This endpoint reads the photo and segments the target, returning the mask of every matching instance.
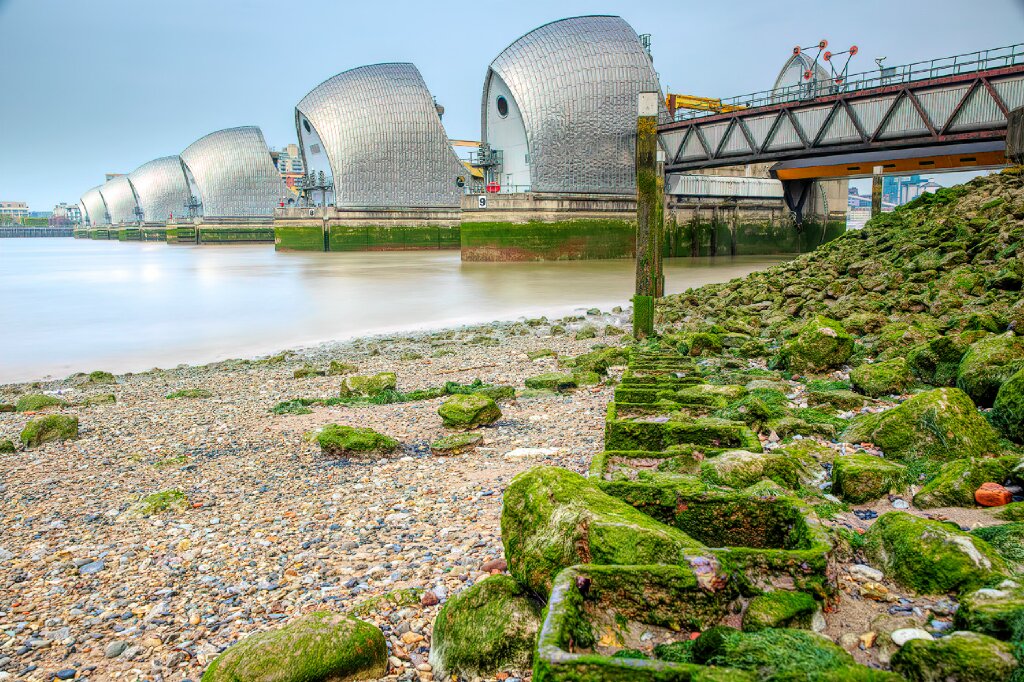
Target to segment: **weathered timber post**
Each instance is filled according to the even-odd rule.
[[[882,174],[883,169],[880,165],[873,168],[872,183],[872,188],[871,217],[873,218],[879,215],[882,211],[882,191],[883,187]]]
[[[657,121],[659,92],[645,92],[638,95],[638,107],[636,153],[637,209],[636,255],[636,286],[633,301],[633,319],[634,335],[638,340],[654,335],[654,300],[663,293],[662,257],[664,190],[664,181],[658,167]]]

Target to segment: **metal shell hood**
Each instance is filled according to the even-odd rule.
[[[99,189],[106,205],[111,225],[131,224],[138,221],[135,212],[137,204],[133,188],[126,175],[120,175],[104,183]]]
[[[337,206],[376,208],[399,207],[458,207],[461,193],[456,183],[457,176],[468,174],[450,146],[432,97],[418,69],[412,63],[384,63],[358,67],[335,75],[309,92],[296,106],[296,126],[306,168],[316,168],[315,155],[326,154],[333,180],[334,202]]]
[[[634,29],[619,16],[584,16],[559,20],[540,27],[517,39],[491,63],[484,85],[482,112],[484,142],[489,142],[488,118],[499,115],[489,107],[493,86],[512,95],[516,116],[521,115],[527,146],[526,155],[531,191],[635,194],[635,139],[638,93],[661,90],[651,60]]]
[[[193,143],[181,153],[180,157],[191,173],[199,190],[203,217],[271,217],[287,190],[273,162],[261,131],[258,127],[237,127],[211,133]]]
[[[83,217],[83,221],[87,218],[90,225],[94,226],[109,225],[110,221],[106,204],[100,190],[100,185],[85,192],[81,198],[81,202],[85,210]]]
[[[185,207],[190,195],[180,157],[176,156],[169,156],[155,159],[142,165],[127,176],[135,190],[136,196],[143,213],[143,221],[151,223],[165,223],[174,215],[182,216],[186,211]]]

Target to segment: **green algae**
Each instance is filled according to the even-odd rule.
[[[441,417],[445,427],[455,429],[468,429],[491,424],[500,419],[502,415],[501,411],[493,400],[477,393],[453,395],[438,408],[438,413]]]
[[[934,640],[915,639],[908,642],[892,657],[892,669],[912,682],[941,682],[947,680],[956,680],[960,682],[992,682],[996,680],[1007,680],[1019,666],[1010,645],[985,635],[969,632],[956,632],[949,636]]]
[[[971,345],[961,362],[958,370],[956,384],[978,404],[983,407],[992,406],[1001,385],[1024,367],[1024,338],[1008,335],[985,338]]]
[[[1024,370],[1020,370],[1000,386],[995,399],[992,412],[992,422],[1005,437],[1017,443],[1024,444]]]
[[[904,393],[913,383],[913,377],[905,358],[895,358],[894,359],[870,364],[863,364],[853,369],[850,373],[850,381],[856,391],[871,397],[879,397],[887,395]]]
[[[68,415],[58,415],[54,414],[36,418],[29,421],[23,429],[20,435],[20,439],[24,446],[31,448],[50,442],[61,442],[67,440],[77,439],[79,435],[79,421],[77,417]]]
[[[192,388],[194,389],[183,389],[170,393],[165,396],[166,399],[205,399],[213,397],[213,393],[206,389]]]
[[[833,494],[848,502],[859,504],[882,497],[890,493],[900,493],[907,487],[909,480],[907,468],[901,464],[868,454],[855,453],[835,458],[833,465]]]
[[[328,424],[321,430],[316,439],[325,455],[342,456],[357,454],[389,453],[398,448],[400,442],[370,428],[346,426],[335,424]]]
[[[177,489],[168,489],[142,497],[130,506],[126,513],[129,517],[143,518],[168,511],[182,512],[188,508],[189,500],[185,493]]]
[[[814,615],[819,609],[818,601],[804,592],[773,591],[754,597],[749,603],[742,620],[742,629],[746,632],[753,632],[771,628],[800,628],[809,629]]]
[[[67,404],[56,397],[42,394],[28,394],[20,397],[17,401],[15,406],[16,412],[32,412],[41,410],[50,407],[62,407]]]
[[[923,509],[950,506],[970,507],[975,505],[975,491],[985,482],[1003,483],[1018,460],[1012,457],[958,459],[943,464],[938,473],[922,487],[914,497],[914,504]]]

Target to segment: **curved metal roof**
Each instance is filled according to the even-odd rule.
[[[87,215],[85,207],[84,202],[80,199],[77,205],[78,205],[80,213],[79,216],[79,220],[81,225],[85,225],[86,215]]]
[[[820,63],[816,64],[807,54],[802,52],[791,56],[780,71],[773,87],[775,89],[808,84],[812,82],[804,79],[805,72],[813,69],[814,74],[813,81],[830,81],[830,74]]]
[[[533,30],[515,41],[492,61],[484,85],[482,112],[484,142],[487,134],[487,97],[493,74],[506,83],[521,113],[527,136],[532,190],[540,192],[582,192],[628,194],[635,193],[635,136],[638,93],[661,90],[650,58],[632,27],[619,16],[581,16],[552,22]]]
[[[133,188],[126,175],[121,175],[111,179],[102,185],[99,190],[106,204],[111,224],[116,225],[137,222],[135,211],[137,204]]]
[[[127,176],[135,190],[138,202],[143,212],[143,220],[150,223],[165,222],[174,214],[181,216],[185,213],[185,206],[190,196],[184,171],[179,156],[169,156],[155,159],[142,165]]]
[[[94,226],[109,225],[110,221],[106,204],[104,199],[100,192],[101,185],[90,189],[82,195],[81,202],[85,208],[90,225]]]
[[[181,153],[180,157],[193,176],[200,192],[203,217],[248,217],[271,216],[287,190],[272,160],[261,130],[257,127],[248,126],[220,130],[200,138]]]
[[[320,139],[332,170],[336,205],[354,207],[455,207],[459,205],[461,191],[456,184],[456,178],[467,173],[450,146],[432,97],[418,69],[412,63],[383,63],[358,67],[338,74],[315,87],[296,105],[296,127],[305,159],[314,132]]]

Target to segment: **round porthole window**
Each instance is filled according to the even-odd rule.
[[[303,126],[305,130],[307,133],[311,133],[311,127],[308,121],[309,120],[303,119]]]
[[[502,118],[507,117],[509,110],[508,103],[507,99],[503,95],[499,95],[496,100],[497,111]]]

